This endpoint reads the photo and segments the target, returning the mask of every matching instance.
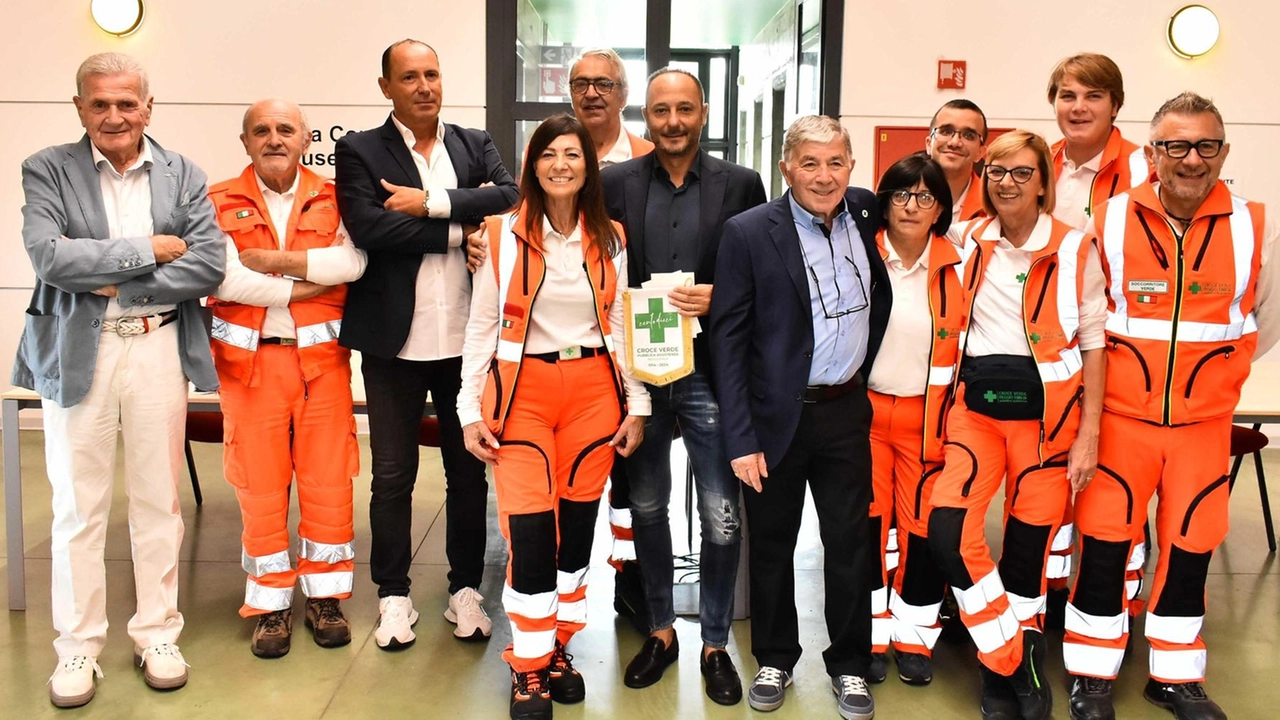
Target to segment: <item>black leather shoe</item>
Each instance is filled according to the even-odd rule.
[[[1044,639],[1041,633],[1025,629],[1022,633],[1023,650],[1022,663],[1008,680],[1016,695],[1022,720],[1047,720],[1052,710],[1052,699],[1051,688],[1045,672],[1044,653]]]
[[[626,618],[643,635],[649,635],[650,626],[642,576],[638,561],[623,561],[621,570],[615,573],[614,611],[621,617]]]
[[[1007,678],[995,672],[980,664],[979,668],[982,680],[981,709],[983,720],[1021,720],[1017,697],[1009,683]]]
[[[701,671],[705,681],[705,692],[710,699],[720,705],[736,705],[741,701],[743,693],[741,680],[728,653],[722,649],[715,649],[709,655],[703,654],[701,660]]]
[[[1065,628],[1065,610],[1070,594],[1069,588],[1057,588],[1047,590],[1046,609],[1044,622],[1046,631],[1063,632]]]
[[[1074,675],[1069,702],[1071,720],[1115,720],[1116,717],[1112,701],[1112,681],[1103,679]]]
[[[1227,720],[1227,715],[1215,702],[1208,698],[1200,682],[1181,683],[1164,683],[1150,678],[1144,692],[1144,697],[1153,704],[1173,712],[1177,720]]]
[[[679,654],[678,637],[674,636],[670,646],[666,646],[661,638],[651,636],[645,642],[641,649],[628,665],[624,675],[624,684],[628,687],[638,689],[653,685],[661,679],[666,668],[677,660]]]
[[[887,676],[888,659],[886,653],[872,653],[867,675],[865,679],[868,683],[877,684],[884,682]]]

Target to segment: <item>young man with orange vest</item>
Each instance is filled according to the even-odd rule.
[[[1047,94],[1064,138],[1052,146],[1057,200],[1053,215],[1056,219],[1078,229],[1083,229],[1097,207],[1110,198],[1146,181],[1152,172],[1141,147],[1124,139],[1113,123],[1125,99],[1122,73],[1112,59],[1100,54],[1083,53],[1061,60],[1051,72]],[[1050,584],[1046,614],[1046,628],[1062,630],[1074,544],[1073,506],[1069,502],[1061,525],[1053,541],[1050,562],[1046,569]],[[1135,600],[1140,592],[1146,555],[1144,543],[1135,544],[1128,567],[1127,582],[1130,600]],[[1138,540],[1144,540],[1145,528],[1138,528]],[[1135,612],[1140,611],[1140,605],[1134,604]]]
[[[933,116],[925,149],[929,156],[942,167],[951,191],[952,204],[951,223],[965,222],[984,215],[980,178],[974,170],[976,164],[985,158],[987,150],[987,119],[979,106],[967,99],[956,99],[945,103]]]
[[[312,137],[300,109],[292,103],[264,99],[245,112],[241,141],[253,162],[238,177],[212,186],[210,193],[221,229],[228,235],[228,277],[208,302],[213,312],[212,349],[221,384],[221,400],[225,421],[224,473],[238,495],[243,517],[243,565],[248,573],[242,616],[258,618],[251,642],[251,652],[260,657],[280,657],[290,650],[293,590],[298,583],[307,597],[305,620],[319,646],[336,647],[350,642],[350,629],[338,603],[351,595],[353,580],[352,480],[359,466],[350,383],[349,351],[337,343],[346,292],[345,283],[361,276],[367,259],[354,247],[341,226],[332,183],[298,164]],[[296,475],[300,513],[298,568],[290,566],[288,524],[290,484]]]
[[[1232,416],[1254,357],[1268,351],[1280,333],[1280,308],[1276,301],[1277,227],[1260,204],[1234,196],[1218,177],[1229,150],[1220,113],[1210,100],[1185,92],[1162,105],[1151,122],[1151,143],[1145,150],[1158,178],[1102,205],[1094,219],[1109,292],[1106,332],[1107,373],[1097,479],[1077,497],[1077,521],[1082,537],[1079,575],[1066,613],[1065,666],[1074,677],[1070,707],[1076,720],[1110,720],[1115,717],[1110,690],[1124,657],[1129,631],[1124,575],[1136,529],[1145,525],[1151,495],[1159,493],[1155,535],[1160,550],[1144,628],[1150,647],[1146,700],[1172,711],[1179,720],[1218,720],[1227,716],[1203,691],[1208,654],[1201,633],[1206,609],[1205,582],[1211,555],[1227,534],[1229,489],[1227,473]]]

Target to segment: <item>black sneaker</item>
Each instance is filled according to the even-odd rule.
[[[1116,720],[1112,699],[1112,680],[1081,676],[1074,676],[1069,702],[1070,716],[1073,720]]]
[[[1052,588],[1047,591],[1046,608],[1044,622],[1046,631],[1063,632],[1065,628],[1065,610],[1070,594],[1070,588]]]
[[[1007,678],[991,670],[984,665],[978,664],[982,681],[981,702],[981,709],[983,720],[1020,720],[1020,711],[1017,697]]]
[[[510,705],[510,720],[552,720],[552,703],[547,674],[547,668],[522,673],[512,670],[512,681]]]
[[[1047,720],[1052,710],[1052,699],[1050,685],[1047,681],[1044,665],[1044,639],[1041,633],[1025,629],[1022,634],[1023,647],[1022,662],[1014,673],[1008,679],[1017,697],[1019,709],[1022,720]]]
[[[927,685],[932,681],[931,658],[923,654],[906,652],[895,650],[895,656],[900,680],[905,684],[920,686]]]
[[[832,678],[832,689],[837,697],[839,715],[847,720],[871,720],[875,713],[875,703],[870,691],[863,678],[853,675],[839,675]]]
[[[1150,679],[1144,691],[1144,697],[1153,704],[1173,712],[1177,720],[1226,720],[1227,716],[1221,708],[1207,696],[1200,682],[1179,683],[1168,683]]]
[[[888,657],[886,653],[872,653],[867,675],[866,682],[874,684],[883,683],[887,676]]]
[[[567,653],[562,645],[557,641],[548,668],[548,682],[551,700],[563,704],[574,704],[582,702],[585,698],[585,684],[582,676],[572,665],[573,656]]]

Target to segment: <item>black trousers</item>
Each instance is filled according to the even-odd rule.
[[[461,382],[461,357],[429,362],[379,358],[365,354],[362,358],[362,373],[366,390],[372,461],[370,516],[372,540],[369,554],[372,580],[379,586],[378,596],[409,595],[409,571],[413,551],[411,535],[412,494],[419,466],[419,429],[429,391],[439,420],[441,451],[446,483],[446,553],[450,568],[448,575],[450,595],[465,587],[479,588],[484,566],[488,485],[485,464],[466,451],[456,408]]]
[[[806,481],[812,494],[824,549],[825,618],[831,643],[822,655],[829,675],[853,674],[865,677],[869,668],[872,639],[871,590],[876,569],[872,560],[879,539],[872,538],[868,516],[872,492],[870,434],[872,409],[864,386],[833,400],[804,405],[796,433],[784,457],[762,482],[763,492],[743,488],[750,540],[749,565],[752,604],[752,651],[760,666],[770,666],[791,672],[801,655],[795,597],[794,553],[804,505]]]

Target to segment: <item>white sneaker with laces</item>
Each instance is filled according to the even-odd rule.
[[[414,609],[408,596],[388,596],[379,600],[380,619],[375,632],[375,640],[378,646],[385,650],[399,650],[412,645],[417,639],[412,627],[418,620],[418,614]]]
[[[444,617],[457,626],[454,631],[455,638],[470,641],[484,641],[490,637],[492,630],[492,622],[481,604],[484,599],[474,588],[465,587],[450,596]]]
[[[96,690],[94,676],[100,678],[105,677],[94,657],[79,655],[59,658],[59,664],[48,682],[50,689],[50,700],[58,708],[71,708],[83,706],[93,698]]]
[[[145,683],[153,689],[162,690],[174,690],[182,687],[187,683],[189,666],[185,661],[177,645],[170,643],[163,643],[143,649],[134,647],[134,662],[143,670]]]

